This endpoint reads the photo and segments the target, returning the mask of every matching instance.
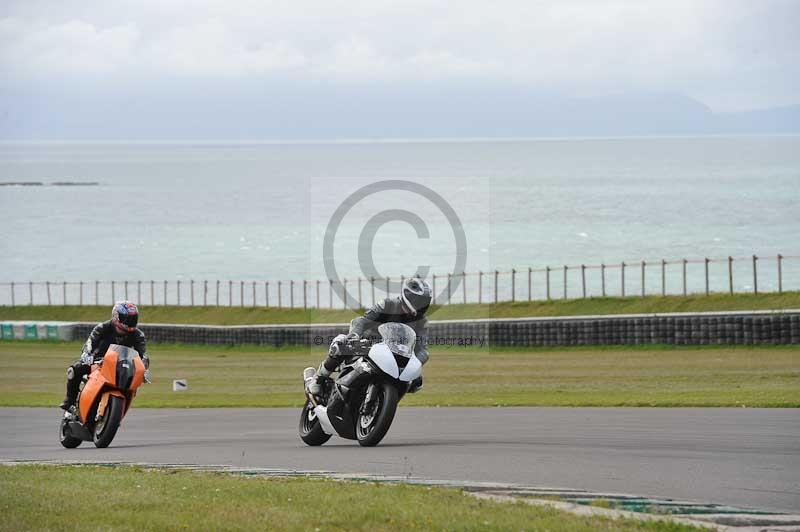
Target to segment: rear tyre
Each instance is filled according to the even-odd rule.
[[[100,448],[104,448],[108,446],[114,438],[122,420],[123,410],[123,399],[117,396],[112,395],[109,399],[105,414],[101,419],[97,421],[93,435],[93,440],[96,447]]]
[[[373,407],[368,412],[359,414],[356,420],[356,434],[359,444],[366,447],[377,445],[384,437],[388,431],[395,415],[398,402],[398,391],[396,387],[389,383],[378,384],[379,388]]]
[[[302,410],[299,425],[299,435],[303,442],[310,446],[320,446],[330,439],[331,435],[325,433],[319,421],[314,412],[313,407],[309,400],[306,403]]]
[[[62,446],[69,449],[78,447],[82,442],[83,440],[75,437],[71,434],[68,423],[68,420],[62,415],[61,419],[59,432],[60,436],[60,442]]]

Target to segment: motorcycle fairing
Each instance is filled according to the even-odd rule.
[[[107,382],[101,371],[92,371],[89,378],[80,394],[78,402],[80,418],[83,423],[90,422],[89,416],[90,412],[97,399],[98,395]]]
[[[372,346],[368,354],[369,359],[373,361],[381,370],[391,377],[396,379],[400,376],[399,368],[392,352],[386,344],[382,343],[377,343]]]
[[[410,358],[408,363],[399,376],[399,380],[406,382],[410,382],[420,376],[422,372],[422,364],[420,360],[415,356],[417,355],[412,355]]]

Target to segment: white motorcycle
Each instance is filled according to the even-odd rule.
[[[416,334],[412,328],[402,323],[386,323],[379,326],[380,342],[373,343],[366,338],[346,343],[343,361],[336,379],[327,382],[318,398],[308,392],[308,382],[316,376],[315,368],[306,368],[303,374],[307,400],[300,417],[299,436],[309,446],[323,445],[334,433],[346,439],[355,439],[363,446],[375,446],[383,439],[392,424],[398,403],[408,390],[411,382],[421,375],[422,364],[414,353]]]

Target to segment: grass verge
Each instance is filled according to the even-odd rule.
[[[435,320],[481,318],[504,318],[618,314],[747,310],[800,309],[800,292],[786,292],[782,294],[771,293],[755,295],[749,294],[722,294],[679,296],[616,297],[487,304],[457,304],[431,307],[431,318]],[[266,308],[150,306],[142,305],[142,316],[145,322],[230,325],[297,323],[346,323],[357,314],[349,310]],[[0,320],[45,320],[97,322],[109,318],[109,305],[97,306],[34,306],[0,307]]]
[[[700,406],[800,407],[800,346],[674,347],[670,346],[630,347],[617,346],[597,348],[502,349],[456,348],[436,348],[425,370],[425,389],[403,399],[403,405],[432,406]],[[304,367],[318,365],[324,354],[319,349],[252,346],[227,347],[221,346],[151,345],[153,384],[142,387],[135,407],[271,407],[300,406],[303,401],[301,374]],[[63,343],[0,341],[0,406],[55,406],[64,396],[65,368],[79,356],[80,342]],[[189,391],[172,392],[172,379],[188,378]]]
[[[686,531],[699,529],[673,523],[577,516],[555,509],[518,503],[502,503],[475,499],[456,489],[404,485],[346,482],[312,479],[270,479],[223,474],[152,470],[129,467],[66,467],[25,465],[0,467],[0,530],[286,530],[520,530],[585,531],[608,530],[631,531]]]

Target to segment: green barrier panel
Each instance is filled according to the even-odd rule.
[[[58,326],[54,325],[46,325],[46,338],[49,339],[59,339],[59,330]]]
[[[38,337],[37,327],[34,323],[33,325],[24,325],[24,339],[28,340],[29,339],[37,339]]]
[[[0,338],[9,339],[13,339],[14,337],[13,325],[9,323],[3,323],[0,329]]]

